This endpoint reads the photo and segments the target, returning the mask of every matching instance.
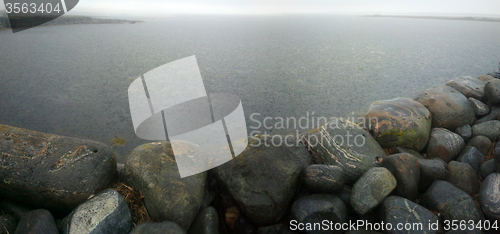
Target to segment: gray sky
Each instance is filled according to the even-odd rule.
[[[386,13],[397,14],[464,14],[475,15],[479,14],[492,15],[500,15],[500,0],[266,0],[187,0],[173,1],[151,0],[80,0],[78,5],[72,11],[79,12],[96,13],[110,15],[122,14],[133,15],[140,15],[163,16],[174,14],[276,14],[299,13],[332,13],[355,14]],[[5,8],[1,4],[0,9]]]

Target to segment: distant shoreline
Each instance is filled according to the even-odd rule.
[[[141,23],[145,21],[134,20],[130,20],[108,19],[96,18],[88,16],[62,16],[39,26],[48,26],[65,25],[88,24],[130,24]],[[11,29],[10,25],[8,25],[8,18],[0,16],[0,30],[5,29]],[[33,24],[34,19],[22,19],[27,22],[25,23],[28,27]],[[43,17],[39,17],[37,18],[43,19]],[[2,20],[4,22],[2,25]]]
[[[449,20],[454,20],[473,21],[494,22],[500,22],[500,18],[482,17],[469,17],[449,16],[422,16],[402,15],[380,15],[376,14],[378,15],[366,15],[363,17],[383,17],[398,18],[402,18],[423,19],[428,19]]]

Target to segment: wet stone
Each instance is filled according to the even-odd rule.
[[[352,188],[351,197],[351,204],[355,211],[359,214],[365,214],[380,204],[395,188],[397,184],[396,178],[392,174],[388,169],[380,167],[375,167],[366,172],[354,185]]]
[[[472,146],[474,147],[480,152],[484,155],[487,155],[491,147],[492,143],[487,137],[483,136],[477,136],[473,138],[467,142],[467,146]]]
[[[458,155],[457,161],[470,164],[477,173],[479,169],[481,165],[485,160],[485,156],[474,147],[472,146],[466,146],[462,151],[459,156]]]
[[[446,85],[447,85],[455,89],[461,93],[468,98],[471,97],[478,99],[482,99],[484,95],[484,89],[486,82],[469,76],[461,76],[463,77],[458,77],[446,83]]]
[[[485,104],[478,100],[474,98],[471,97],[467,99],[471,102],[474,111],[477,117],[478,116],[482,116],[487,115],[490,111],[489,107]]]
[[[464,140],[459,135],[452,132],[446,129],[442,128],[432,128],[431,134],[427,148],[427,158],[442,158],[446,163],[456,158],[461,151],[465,145]]]
[[[306,188],[311,192],[318,193],[332,193],[342,188],[344,181],[344,174],[343,170],[339,166],[319,164],[314,164],[309,166],[304,170],[303,177],[303,183]]]
[[[456,128],[454,132],[462,137],[465,142],[469,141],[472,137],[472,130],[470,125],[466,125]]]
[[[189,234],[218,234],[219,232],[219,227],[217,211],[212,207],[208,207],[200,211],[193,221],[187,232]]]
[[[136,226],[130,233],[131,234],[141,234],[152,233],[150,234],[156,233],[177,234],[186,234],[186,232],[177,224],[173,222],[169,221],[165,221],[160,223],[158,222],[144,222]]]
[[[472,126],[472,135],[473,137],[478,136],[480,135],[485,136],[491,140],[492,141],[498,140],[500,136],[500,121],[498,120],[493,120],[491,121],[490,121],[478,124]]]
[[[484,89],[486,98],[490,104],[496,105],[500,104],[500,80],[496,79],[487,82]]]
[[[480,189],[479,196],[478,200],[481,205],[482,209],[487,217],[496,220],[500,220],[500,174],[498,173],[493,173],[488,176],[483,182]]]
[[[490,107],[490,113],[481,118],[476,121],[475,120],[475,124],[483,123],[488,121],[495,120],[499,120],[500,118],[500,107],[495,106],[491,106],[493,107]]]
[[[414,228],[416,224],[417,226],[422,228],[417,233],[439,233],[430,229],[430,224],[438,222],[438,217],[433,213],[424,207],[404,198],[396,196],[391,196],[386,198],[379,208],[380,212],[381,219],[384,223],[388,223],[392,224],[392,227],[396,227],[400,223],[405,224],[410,223]],[[398,230],[391,230],[386,233],[403,233],[402,231]]]
[[[437,158],[431,159],[418,159],[420,171],[420,180],[419,191],[425,191],[437,180],[445,180],[448,175],[447,163],[442,160],[443,159]]]
[[[496,170],[497,164],[496,164],[494,159],[490,159],[482,163],[479,170],[480,172],[480,174],[483,179],[487,177],[489,175],[495,172]]]
[[[449,170],[448,176],[446,180],[451,183],[458,188],[465,192],[469,194],[474,194],[478,193],[479,189],[479,182],[476,173],[470,164],[455,161],[451,161],[448,165],[448,172]]]
[[[315,223],[320,223],[324,220],[328,220],[334,223],[345,223],[347,220],[347,211],[346,207],[342,201],[337,197],[332,195],[326,194],[314,194],[309,196],[303,197],[295,201],[291,209],[292,220],[295,220],[299,223],[309,224],[312,225]],[[306,233],[324,233],[320,230],[305,230]],[[336,232],[330,232],[333,233],[343,233],[340,231]],[[291,221],[291,225],[293,229],[293,224]]]
[[[16,229],[15,234],[41,233],[52,234],[57,234],[59,233],[54,219],[51,213],[47,210],[42,209],[38,209],[25,213],[20,220]]]
[[[382,165],[390,171],[396,179],[397,183],[395,190],[395,194],[413,201],[417,198],[420,175],[420,170],[418,160],[410,154],[401,153],[399,154],[390,155],[383,158]]]
[[[411,155],[418,159],[418,158],[422,158],[422,159],[424,158],[419,152],[414,150],[401,147],[396,147],[395,149],[397,153],[406,153]]]

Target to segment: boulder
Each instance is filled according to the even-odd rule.
[[[475,119],[475,115],[471,105],[465,96],[456,90],[446,85],[443,85],[428,89],[419,94],[414,100],[425,106],[432,113],[432,127],[445,128],[452,130],[460,126],[467,125],[471,125]]]
[[[302,180],[304,185],[308,191],[316,193],[332,193],[342,188],[344,184],[344,173],[342,169],[338,166],[319,164],[314,164],[307,167],[302,174]]]
[[[15,234],[28,234],[32,233],[49,234],[57,234],[59,233],[54,219],[51,213],[47,210],[41,209],[36,209],[38,210],[33,210],[24,214],[21,218],[18,224],[16,229]]]
[[[68,212],[84,201],[90,196],[108,187],[116,176],[116,160],[110,148],[106,145],[95,141],[61,136],[33,131],[4,125],[0,125],[0,176],[0,194],[12,200],[35,207],[48,209],[55,212]]]
[[[427,148],[427,158],[440,158],[447,162],[448,162],[456,158],[456,157],[461,151],[465,145],[464,141],[459,135],[452,132],[446,129],[442,128],[432,128],[431,134]]]
[[[377,206],[396,188],[397,182],[395,178],[388,169],[381,167],[375,167],[366,172],[354,185],[352,188],[351,197],[351,204],[356,212],[357,213],[362,215],[365,214]]]
[[[429,137],[431,126],[431,115],[428,109],[419,103],[410,99],[404,98],[395,98],[397,99],[378,101],[371,104],[368,111],[365,115],[365,122],[369,124],[368,128],[375,139],[383,148],[387,148],[399,146],[419,151],[423,149],[427,143]]]
[[[471,165],[464,163],[455,161],[451,161],[448,165],[448,170],[449,172],[446,180],[451,183],[458,188],[465,192],[469,194],[474,194],[478,193],[479,189],[479,181],[475,172]]]
[[[490,81],[486,83],[484,90],[485,91],[485,95],[489,103],[493,105],[497,105],[500,104],[500,80],[496,79],[492,80],[490,80]]]
[[[425,191],[431,186],[434,181],[439,180],[445,180],[448,175],[447,163],[442,160],[443,159],[437,158],[431,159],[417,159],[419,164],[420,172],[420,178],[419,191]]]
[[[484,179],[488,176],[496,171],[497,164],[496,164],[494,159],[490,159],[482,163],[479,170],[481,177]]]
[[[488,82],[496,78],[490,75],[483,75],[476,78],[476,79],[486,82]]]
[[[402,197],[406,198],[410,200],[416,200],[418,193],[419,182],[420,176],[420,171],[419,164],[416,158],[409,154],[403,153],[391,155],[383,158],[383,166],[389,170],[393,175],[396,179],[397,183],[395,190],[395,194]]]
[[[406,224],[411,224],[412,230],[416,232],[418,227],[418,233],[439,233],[436,231],[430,230],[430,224],[438,222],[438,217],[433,213],[424,207],[404,198],[396,196],[390,196],[384,200],[379,209],[380,219],[385,223],[390,223],[395,230],[387,230],[387,233],[402,233],[411,232],[411,230],[407,230],[404,232],[401,230],[396,230],[396,228],[399,223]]]
[[[186,233],[182,228],[182,227],[177,224],[173,222],[167,221],[165,221],[160,223],[156,222],[144,222],[136,226],[130,233],[131,234],[147,234],[151,233],[151,234],[155,233],[174,234],[186,234]]]
[[[288,211],[299,188],[301,172],[310,164],[310,156],[306,148],[295,142],[286,142],[278,146],[259,144],[263,140],[253,137],[249,137],[249,146],[244,152],[234,159],[214,169],[216,179],[219,184],[235,201],[249,220],[257,224],[272,224],[278,222]]]
[[[462,137],[465,142],[469,141],[471,139],[472,135],[472,130],[470,126],[471,125],[466,125],[456,128],[454,132]]]
[[[292,221],[290,221],[290,229],[293,230],[295,229],[293,219],[299,223],[303,223],[307,226],[308,224],[312,226],[315,223],[320,223],[326,220],[333,223],[345,223],[347,220],[347,209],[343,202],[337,197],[332,195],[326,194],[315,194],[300,198],[293,203],[291,210]],[[325,233],[320,230],[307,230],[306,228],[305,233]],[[340,231],[332,231],[328,233],[343,233]]]
[[[86,202],[78,206],[73,212],[63,219],[61,224],[62,234],[85,233],[93,234],[96,233],[115,233],[117,234],[128,233],[133,226],[130,212],[127,204],[124,199],[116,190],[111,189],[107,189]]]
[[[200,211],[195,218],[193,222],[189,228],[187,232],[189,234],[219,234],[219,227],[217,211],[212,207],[207,207],[207,208],[200,210]]]
[[[497,120],[500,119],[500,107],[494,106],[492,106],[491,105],[489,114],[486,115],[476,121],[475,120],[475,124],[483,123],[489,121],[493,120]]]
[[[479,136],[473,137],[472,139],[467,142],[467,146],[472,146],[474,147],[480,152],[484,155],[487,155],[491,147],[492,143],[487,137],[481,135]]]
[[[150,216],[155,222],[168,221],[172,221],[180,225],[183,229],[187,229],[198,212],[201,206],[203,199],[207,173],[205,172],[182,178],[180,176],[171,145],[169,142],[155,142],[138,146],[132,151],[126,161],[124,172],[128,184],[139,190],[144,197],[144,202]],[[184,147],[188,156],[195,150],[193,145],[186,143],[180,143],[180,147]]]
[[[458,77],[446,83],[446,85],[447,85],[455,89],[461,93],[468,98],[471,97],[478,99],[482,99],[484,95],[484,89],[486,82],[469,76],[461,76],[463,77]]]
[[[486,115],[490,112],[490,108],[485,104],[478,100],[474,98],[471,97],[467,99],[471,102],[472,106],[473,109],[477,117],[478,116],[482,116]]]
[[[458,155],[457,161],[465,163],[470,164],[475,171],[478,172],[481,165],[485,159],[484,155],[479,152],[475,147],[471,146],[466,146],[462,151],[459,156]]]
[[[432,184],[430,188],[423,194],[420,200],[420,205],[421,205],[432,211],[439,212],[443,214],[445,220],[456,220],[459,222],[463,220],[467,222],[471,219],[475,223],[483,220],[482,213],[472,198],[466,193],[448,182],[439,180]]]
[[[483,211],[488,218],[495,220],[500,220],[500,174],[498,173],[493,173],[488,176],[483,182],[480,189],[478,200],[480,204]]]
[[[340,166],[344,171],[346,183],[351,184],[353,183],[368,170],[378,164],[377,158],[381,158],[385,156],[384,151],[374,138],[365,130],[352,123],[344,121],[331,122],[319,128],[310,131],[304,134],[302,141],[306,143],[311,153],[314,164],[326,164]]]
[[[290,234],[297,233],[290,230],[289,231],[289,226],[288,224],[280,223],[282,224],[277,224],[268,226],[260,227],[258,228],[256,234]]]
[[[491,120],[493,121],[489,121],[478,124],[472,126],[472,135],[473,137],[481,135],[487,137],[492,141],[498,140],[500,136],[500,121],[498,120]]]

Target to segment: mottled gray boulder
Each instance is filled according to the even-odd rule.
[[[484,89],[486,82],[469,76],[461,76],[463,77],[458,77],[446,83],[446,85],[447,85],[455,89],[461,93],[468,98],[471,97],[478,99],[482,99],[484,95]]]
[[[474,111],[477,117],[478,116],[482,116],[487,115],[490,111],[489,107],[485,104],[478,100],[474,98],[471,97],[467,99],[471,102]]]
[[[483,123],[488,121],[495,120],[496,120],[500,119],[500,107],[496,106],[492,106],[491,105],[489,114],[486,115],[476,121],[475,120],[475,124]]]
[[[351,207],[350,200],[352,190],[351,187],[347,186],[343,186],[341,189],[332,194],[340,198],[345,205],[349,208]]]
[[[18,222],[12,215],[8,214],[1,214],[0,217],[0,234],[10,234],[15,232]]]
[[[114,179],[116,174],[116,161],[110,149],[107,145],[94,141],[61,136],[33,131],[0,124],[0,166],[0,194],[14,201],[54,211],[69,211],[84,201],[90,196],[108,187]]]
[[[132,221],[130,212],[127,204],[124,199],[116,190],[111,189],[107,189],[86,202],[78,206],[73,212],[63,219],[61,226],[62,233],[67,234],[77,234],[82,233],[95,234],[99,233],[116,234],[128,233],[132,227]]]
[[[467,98],[462,94],[456,90],[446,85],[443,85],[428,89],[419,94],[414,100],[415,100],[425,106],[432,113],[432,127],[445,128],[452,130],[460,126],[467,125],[471,125],[475,119],[475,115],[471,105]]]
[[[432,128],[431,134],[427,148],[427,158],[440,158],[447,162],[448,162],[456,158],[456,157],[461,151],[464,148],[465,144],[464,140],[458,135],[446,129],[442,128]]]
[[[397,182],[395,178],[388,169],[381,167],[375,167],[366,172],[354,185],[352,188],[351,197],[351,204],[356,212],[356,213],[361,214],[365,214],[374,208],[378,205],[393,191],[397,184]]]
[[[476,173],[470,164],[455,161],[451,161],[448,165],[448,170],[449,172],[446,180],[451,183],[458,188],[465,192],[469,194],[477,193],[479,190],[479,181]]]
[[[304,185],[310,192],[319,193],[332,193],[342,188],[344,184],[344,173],[342,169],[338,166],[319,164],[314,164],[307,167],[302,174],[302,180]]]
[[[396,147],[395,149],[397,153],[406,153],[411,155],[418,159],[418,158],[422,158],[422,159],[424,158],[419,152],[414,150],[401,147]]]
[[[371,104],[368,111],[365,115],[365,122],[369,124],[369,130],[375,139],[382,147],[387,148],[399,146],[419,151],[423,149],[427,143],[429,137],[431,126],[431,112],[421,104],[408,98],[395,98],[397,99],[378,101]]]
[[[442,213],[445,220],[456,220],[459,222],[464,219],[468,223],[470,219],[476,223],[481,220],[483,220],[483,216],[479,208],[468,194],[448,182],[439,180],[433,183],[429,189],[423,194],[420,200],[420,204],[428,209]]]
[[[381,158],[385,156],[384,151],[374,138],[365,130],[355,125],[345,122],[340,121],[336,122],[331,122],[317,129],[312,130],[304,135],[303,140],[307,145],[312,155],[313,162],[316,164],[323,164],[336,165],[340,167],[344,170],[346,183],[352,184],[369,169],[377,165],[377,158]],[[352,141],[347,142],[347,138]]]
[[[128,184],[140,191],[144,197],[145,205],[151,218],[155,221],[172,221],[187,229],[196,215],[201,206],[204,194],[204,190],[207,176],[205,172],[194,175],[189,177],[181,178],[178,169],[172,149],[171,144],[167,142],[155,142],[141,145],[135,148],[130,154],[126,162],[124,172]],[[188,155],[192,146],[186,142],[185,147]]]
[[[473,138],[467,142],[467,146],[472,146],[474,147],[484,155],[487,155],[491,147],[492,143],[487,137],[483,136],[477,136]]]
[[[485,95],[489,103],[493,105],[497,105],[500,104],[500,80],[496,79],[492,80],[490,80],[490,81],[486,83],[484,90],[485,91]]]
[[[147,234],[151,233],[152,234],[156,233],[169,234],[186,234],[186,233],[182,228],[182,227],[175,223],[170,221],[165,221],[160,223],[144,222],[136,226],[130,233],[131,234]]]
[[[21,218],[14,233],[15,234],[32,234],[36,233],[41,234],[58,234],[58,230],[54,219],[51,213],[47,210],[42,209],[38,209],[25,213]]]
[[[478,172],[481,165],[484,161],[485,159],[484,155],[479,152],[475,147],[471,146],[466,146],[462,151],[459,156],[458,155],[457,161],[465,163],[470,164],[475,171]]]
[[[478,200],[480,204],[483,211],[487,217],[496,220],[500,220],[500,174],[498,173],[493,173],[488,176],[483,182],[480,189]]]
[[[219,234],[219,227],[217,211],[212,207],[207,207],[207,208],[200,210],[200,211],[195,218],[192,223],[187,232],[189,234]]]
[[[310,224],[323,222],[323,220],[327,220],[334,223],[345,223],[347,220],[347,209],[343,202],[337,197],[332,195],[326,194],[315,194],[300,198],[294,202],[292,206],[291,211],[292,220],[295,220],[299,223],[312,223]],[[320,230],[305,230],[305,233],[324,233]],[[291,230],[294,230],[294,223],[290,222],[290,226]],[[340,231],[336,232],[332,231],[328,233],[343,233]]]
[[[280,220],[287,212],[292,203],[297,191],[299,190],[301,173],[310,163],[310,156],[305,147],[301,145],[297,145],[295,141],[291,142],[286,142],[279,146],[266,146],[263,144],[256,146],[263,139],[257,139],[251,136],[249,139],[249,146],[244,152],[234,159],[220,166],[215,169],[215,177],[223,189],[232,197],[242,210],[249,220],[257,224],[273,224]]]
[[[439,180],[445,180],[448,175],[447,163],[442,160],[443,159],[437,158],[431,159],[417,159],[419,163],[420,173],[420,180],[419,191],[425,191],[431,186],[434,181]]]
[[[399,196],[404,197],[411,200],[416,200],[418,193],[419,182],[420,176],[420,171],[419,164],[416,158],[409,154],[403,153],[391,155],[383,158],[382,165],[390,171],[396,179],[397,183],[395,190],[395,194]]]
[[[492,141],[498,140],[500,136],[500,121],[498,120],[493,120],[491,121],[490,121],[478,124],[472,126],[472,135],[473,137],[481,135],[487,137]]]
[[[462,137],[465,142],[469,141],[471,139],[472,135],[472,130],[470,126],[471,125],[466,125],[456,128],[454,132]]]
[[[496,164],[494,159],[490,159],[482,163],[479,170],[481,177],[484,179],[488,176],[496,171],[497,164]]]
[[[438,217],[433,213],[424,207],[404,198],[396,196],[391,196],[386,198],[379,208],[380,212],[379,212],[381,221],[392,224],[393,230],[388,230],[387,233],[439,233],[436,231],[430,230],[430,224],[438,222]],[[409,223],[415,228],[416,229],[410,230],[396,230],[396,228],[399,223],[405,224]],[[415,230],[420,226],[419,230]],[[419,225],[417,226],[413,226],[414,225]]]

